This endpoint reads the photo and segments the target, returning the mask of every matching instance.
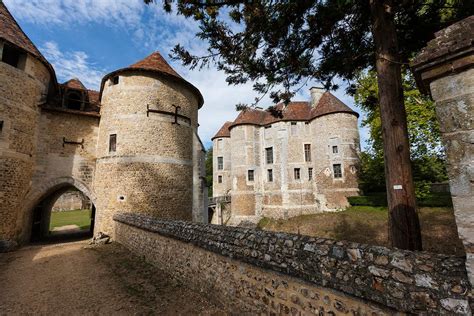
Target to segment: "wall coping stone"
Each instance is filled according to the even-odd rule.
[[[378,303],[403,312],[413,313],[430,312],[456,314],[471,314],[470,297],[471,290],[465,268],[465,258],[425,252],[414,252],[324,238],[244,228],[180,221],[162,220],[139,214],[125,213],[116,213],[114,220],[121,223],[188,243],[215,253],[304,280],[323,287],[334,289],[353,296]]]

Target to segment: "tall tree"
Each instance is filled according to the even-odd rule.
[[[424,196],[429,192],[424,191],[429,183],[447,181],[444,152],[441,145],[439,123],[436,117],[434,102],[420,93],[416,86],[413,76],[403,66],[402,71],[402,83],[404,94],[404,102],[407,115],[408,132],[411,151],[411,158],[417,198]],[[386,190],[380,186],[385,180],[383,172],[383,152],[382,131],[379,106],[377,77],[375,71],[364,71],[356,78],[354,99],[356,103],[366,114],[361,126],[369,127],[370,136],[369,141],[370,149],[361,156],[362,164],[360,179],[361,187],[364,192],[381,192]]]
[[[205,160],[206,178],[206,182],[208,186],[208,196],[212,198],[213,192],[213,147],[210,147],[206,152]]]
[[[434,32],[461,18],[473,14],[473,1],[439,0],[411,0],[403,1],[381,0],[300,0],[296,1],[230,0],[176,0],[176,8],[178,13],[198,21],[200,26],[199,38],[209,43],[207,56],[194,56],[179,44],[173,49],[173,56],[191,67],[203,66],[213,63],[227,74],[227,83],[240,84],[252,81],[254,90],[261,95],[255,99],[257,103],[267,92],[275,102],[282,100],[286,102],[310,79],[322,82],[326,88],[337,88],[333,80],[338,77],[350,81],[363,69],[371,67],[377,70],[383,135],[389,210],[390,234],[392,246],[405,249],[421,249],[421,236],[416,211],[405,113],[404,109],[400,67],[433,36]],[[173,0],[164,0],[164,8],[171,11]]]

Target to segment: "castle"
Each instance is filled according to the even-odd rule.
[[[241,112],[233,122],[226,122],[213,138],[213,196],[217,199],[223,196],[231,196],[231,211],[228,220],[231,225],[246,221],[257,222],[262,216],[281,218],[342,208],[349,206],[346,197],[358,194],[357,174],[360,150],[358,124],[358,114],[352,110],[328,91],[313,87],[311,91],[311,102],[291,102],[287,105],[280,104],[276,106],[276,115],[261,109],[247,109]]]
[[[116,211],[141,213],[161,218],[207,222],[207,190],[204,180],[203,160],[204,148],[198,137],[198,110],[203,104],[203,98],[199,90],[176,73],[157,52],[130,66],[109,73],[102,79],[100,91],[88,90],[77,78],[58,84],[54,69],[21,29],[3,3],[0,1],[0,234],[0,249],[8,250],[35,237],[40,237],[48,232],[49,220],[52,205],[59,196],[72,188],[78,189],[92,201],[95,214],[92,219],[95,230],[114,235],[112,216]]]

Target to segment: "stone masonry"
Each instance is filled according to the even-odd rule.
[[[164,221],[137,214],[117,214],[115,218],[118,241],[150,262],[164,268],[194,288],[205,293],[236,311],[255,313],[298,314],[317,314],[325,311],[337,314],[391,314],[395,311],[418,314],[454,314],[465,315],[471,312],[468,299],[471,290],[464,266],[464,258],[421,252],[412,252],[367,245],[292,234],[270,232],[244,228],[177,221]]]
[[[329,92],[314,86],[311,90],[312,102],[291,102],[287,105],[280,104],[276,106],[278,113],[273,115],[261,109],[244,109],[233,122],[226,122],[213,138],[213,197],[231,195],[231,224],[237,224],[243,220],[250,221],[257,221],[263,216],[278,218],[285,218],[298,215],[345,208],[348,204],[346,197],[359,194],[357,172],[359,164],[359,134],[357,122],[358,115]]]
[[[80,190],[96,208],[95,230],[113,235],[112,216],[116,210],[135,212],[172,219],[207,221],[207,196],[203,166],[204,148],[198,136],[198,109],[204,104],[201,92],[172,69],[158,51],[130,66],[114,71],[103,78],[100,91],[89,90],[76,78],[63,83],[58,83],[54,69],[21,29],[2,1],[0,2],[0,252],[10,250],[36,236],[48,234],[51,208],[58,197],[69,190]]]
[[[436,33],[434,38],[413,62],[412,66],[421,90],[431,95],[435,102],[437,115],[440,125],[442,139],[447,155],[447,165],[450,187],[459,235],[463,242],[467,254],[466,265],[471,283],[474,284],[474,15]]]

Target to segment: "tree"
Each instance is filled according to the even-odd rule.
[[[176,0],[176,8],[178,13],[198,21],[200,26],[199,38],[209,43],[207,56],[195,56],[178,44],[173,50],[173,56],[192,68],[213,63],[227,74],[227,83],[240,84],[252,81],[254,90],[261,95],[255,99],[257,103],[267,92],[275,102],[282,100],[287,102],[310,78],[321,82],[328,88],[338,87],[332,80],[338,77],[352,81],[360,71],[369,67],[377,71],[384,151],[386,180],[389,210],[389,227],[392,246],[405,249],[421,249],[421,237],[415,203],[406,121],[401,84],[401,66],[432,37],[434,32],[461,18],[473,14],[473,1],[439,0],[413,0],[403,1],[381,0],[328,0],[324,1],[304,0],[294,1]],[[173,0],[164,0],[165,10],[171,10]],[[153,0],[143,0],[148,3]]]
[[[434,102],[427,97],[422,95],[417,88],[413,76],[404,68],[402,74],[402,83],[404,94],[404,102],[407,115],[408,134],[410,143],[412,162],[417,199],[427,194],[424,190],[429,183],[447,181],[447,176],[444,153],[440,141],[439,123],[436,117]],[[364,153],[361,158],[362,166],[360,182],[363,192],[382,192],[381,183],[385,181],[383,173],[383,153],[382,130],[380,118],[380,110],[378,98],[378,88],[376,75],[374,71],[365,71],[357,79],[355,85],[355,103],[364,110],[366,117],[362,122],[363,126],[369,127],[370,135],[369,145],[371,149],[368,153]]]
[[[212,198],[213,186],[213,149],[211,146],[206,152],[205,162],[206,176],[206,182],[208,186],[208,196]]]

